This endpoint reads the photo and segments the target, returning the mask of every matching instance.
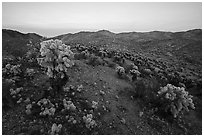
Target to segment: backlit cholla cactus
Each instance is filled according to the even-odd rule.
[[[125,69],[123,68],[124,67],[118,66],[116,69],[117,74],[121,77],[122,76],[125,74]]]
[[[95,121],[94,119],[93,121],[93,115],[91,114],[87,114],[87,116],[83,116],[83,119],[85,123],[86,127],[90,129],[95,127],[97,125]]]
[[[56,77],[60,72],[62,78],[64,77],[64,73],[62,72],[67,72],[69,67],[72,67],[74,64],[74,62],[72,61],[74,53],[70,50],[70,46],[63,44],[61,40],[51,40],[53,39],[45,41],[44,41],[39,44],[41,45],[40,52],[42,57],[37,59],[39,64],[43,67],[47,68],[47,75],[52,78],[56,78]]]
[[[99,56],[101,56],[103,58],[107,56],[107,52],[103,50],[105,49],[101,48],[99,51]]]
[[[49,99],[44,98],[42,99],[39,101],[38,101],[37,105],[41,107],[41,110],[40,115],[43,116],[47,116],[45,115],[52,116],[55,114],[56,109],[54,105],[53,105]]]
[[[132,76],[132,81],[138,80],[137,79],[141,74],[138,69],[132,69],[131,71],[130,69],[130,73]]]
[[[166,106],[165,111],[170,110],[174,117],[175,119],[178,115],[178,114],[184,110],[188,112],[189,110],[189,108],[194,109],[195,109],[195,107],[192,98],[194,96],[189,95],[187,91],[185,91],[185,88],[181,87],[177,87],[173,85],[169,84],[165,85],[167,86],[161,88],[158,92],[158,95],[166,101],[166,103],[164,103]]]
[[[63,99],[63,103],[64,107],[66,110],[70,110],[75,111],[76,110],[76,106],[74,105],[72,101],[68,101],[65,99]]]
[[[62,124],[58,124],[58,125],[55,123],[54,123],[51,128],[50,134],[53,135],[57,135],[61,132],[62,126]]]

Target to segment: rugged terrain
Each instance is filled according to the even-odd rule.
[[[62,124],[62,131],[58,134],[110,134],[114,135],[119,134],[135,134],[139,135],[148,134],[202,134],[202,30],[197,29],[183,32],[161,32],[157,31],[142,33],[137,32],[123,33],[116,34],[106,30],[94,32],[81,32],[73,34],[69,33],[51,38],[45,38],[35,33],[24,34],[16,31],[8,30],[2,30],[2,66],[4,67],[9,63],[13,65],[20,64],[22,72],[18,77],[14,85],[8,84],[6,80],[12,77],[3,76],[2,80],[3,84],[2,93],[3,108],[2,119],[2,134],[49,134],[53,123]],[[70,88],[69,91],[64,90],[55,98],[49,98],[52,102],[60,104],[64,97],[70,97],[77,107],[77,111],[64,113],[60,105],[55,115],[50,117],[39,117],[38,110],[30,115],[25,114],[26,106],[30,102],[36,102],[43,98],[48,97],[45,92],[50,88],[49,79],[42,68],[38,64],[36,58],[39,56],[40,42],[48,39],[60,39],[67,45],[71,45],[71,49],[75,54],[75,65],[71,68],[67,74],[69,77],[63,88]],[[169,83],[179,86],[179,82],[184,83],[187,90],[193,97],[195,109],[183,114],[181,118],[173,118],[165,113],[164,115],[155,110],[154,94],[163,86]],[[115,68],[119,65],[127,68],[132,63],[137,65],[142,74],[136,81],[132,80],[130,73],[127,73],[122,79],[117,75]],[[85,126],[81,118],[85,115],[91,112],[98,126],[90,129]],[[19,93],[23,101],[16,103],[16,100],[12,99],[9,94],[10,88],[18,88],[23,86],[23,90]],[[29,77],[24,73],[27,68],[35,70],[33,76]],[[70,123],[68,116],[74,117],[77,121],[77,124]],[[116,54],[124,58],[124,62],[117,61],[115,55]],[[104,56],[98,53],[101,49],[106,51],[108,55]],[[145,75],[144,69],[151,69],[151,75]],[[97,102],[98,104],[96,109],[92,107],[93,101]],[[78,92],[77,87],[82,86],[82,90]],[[85,51],[92,54],[92,56],[84,54]],[[160,74],[155,70],[160,70]]]

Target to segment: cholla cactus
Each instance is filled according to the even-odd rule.
[[[83,85],[79,85],[79,87],[78,85],[76,90],[79,92],[81,92],[83,88]]]
[[[125,69],[123,67],[119,66],[116,68],[116,71],[119,76],[123,76],[125,73]]]
[[[92,108],[97,109],[98,103],[99,102],[93,101],[92,102]]]
[[[137,80],[137,77],[141,75],[141,74],[138,70],[133,69],[129,71],[131,72],[130,73],[132,76],[132,81]]]
[[[37,106],[38,104],[41,108],[42,112],[40,112],[41,117],[42,116],[47,116],[45,115],[52,116],[55,114],[56,108],[54,108],[54,106],[50,101],[49,99],[43,98],[45,99],[40,99],[42,100],[38,101]]]
[[[66,99],[63,99],[63,104],[65,109],[68,110],[72,110],[72,111],[76,110],[76,106],[74,105],[72,101],[66,101]]]
[[[167,106],[166,107],[166,111],[169,110],[170,110],[174,117],[175,119],[178,115],[178,114],[184,110],[188,112],[189,110],[189,108],[194,109],[195,109],[195,107],[192,98],[194,96],[189,95],[187,91],[185,91],[184,87],[177,87],[173,85],[169,84],[166,85],[168,86],[163,87],[158,91],[158,95],[168,102]]]
[[[137,66],[133,63],[131,63],[132,70],[138,70],[138,66]]]
[[[99,54],[102,58],[106,57],[107,56],[107,52],[106,52],[102,49],[100,49]]]
[[[86,125],[86,127],[90,129],[95,127],[97,125],[95,121],[94,119],[93,121],[93,115],[91,114],[87,114],[87,116],[83,116],[83,119]]]
[[[67,115],[66,118],[67,120],[68,118],[68,122],[71,123],[76,124],[77,122],[77,120],[72,116]]]
[[[73,53],[70,49],[70,46],[63,44],[61,40],[49,40],[39,43],[41,44],[41,48],[40,50],[42,58],[39,58],[37,59],[39,64],[43,67],[47,68],[47,75],[52,78],[56,78],[57,74],[60,72],[67,72],[69,67],[73,66],[74,64],[74,62],[70,59],[72,59],[74,54]]]
[[[11,87],[10,92],[10,94],[11,96],[19,94],[23,89],[23,87],[19,87],[21,88],[12,89]]]
[[[20,92],[23,90],[23,87],[21,87],[19,88],[13,89],[12,87],[10,90],[10,94],[12,98],[18,100],[17,103],[20,103],[22,100]]]
[[[85,50],[80,53],[82,54],[84,58],[88,58],[90,55],[89,51],[87,50]]]
[[[26,114],[29,115],[31,114],[32,104],[28,104],[27,106],[26,104]]]
[[[51,130],[50,134],[52,135],[56,135],[60,133],[62,126],[62,124],[56,125],[58,124],[54,123],[51,128]]]

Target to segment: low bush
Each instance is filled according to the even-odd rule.
[[[157,92],[160,86],[160,85],[156,79],[144,79],[142,78],[134,82],[135,90],[135,97],[138,98],[142,99],[142,100],[146,102],[144,103],[154,103],[155,99],[156,101],[157,96]]]

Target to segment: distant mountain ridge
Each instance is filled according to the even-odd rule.
[[[19,31],[7,29],[2,29],[2,33],[3,35],[1,36],[8,36],[9,38],[9,36],[13,38],[20,38],[21,37],[27,39],[25,38],[30,38],[37,39],[42,38],[42,36],[35,33],[25,33],[27,34],[23,33],[19,32]]]
[[[197,36],[202,36],[202,29],[192,29],[194,30],[190,30],[178,32],[173,32],[159,31],[141,32],[127,32],[115,33],[108,30],[100,30],[95,32],[87,31],[82,31],[75,33],[69,33],[56,36],[52,37],[49,37],[49,39],[54,38],[60,38],[60,39],[68,36],[79,35],[91,35],[96,34],[100,35],[116,37],[120,37],[124,36],[125,37],[130,36],[134,38],[140,37],[143,36],[148,36],[153,38],[157,38],[161,37],[166,38],[171,38],[177,36],[176,37],[180,36],[179,37],[187,38]],[[44,37],[40,35],[35,33],[23,33],[15,30],[7,29],[2,29],[3,36],[5,36],[7,34],[11,36],[12,37],[23,36],[21,37],[28,38],[29,36],[32,37],[36,37],[40,38]],[[175,36],[173,36],[174,34]]]
[[[128,50],[141,53],[147,56],[153,57],[154,58],[173,59],[178,61],[183,60],[191,63],[195,63],[202,64],[202,29],[194,29],[186,31],[178,32],[166,32],[162,31],[140,32],[130,32],[114,33],[107,30],[100,30],[95,32],[83,31],[76,33],[70,33],[59,35],[55,37],[47,38],[48,39],[60,39],[65,43],[69,45],[81,44],[86,46],[93,45],[100,47],[104,46],[109,49],[120,50]],[[29,40],[34,41],[38,41],[43,38],[43,37],[35,33],[29,33],[25,34],[20,32],[11,30],[3,29],[2,31],[3,51],[12,52],[7,49],[14,49],[18,47],[16,50],[20,52],[20,50],[24,51],[24,47]]]

